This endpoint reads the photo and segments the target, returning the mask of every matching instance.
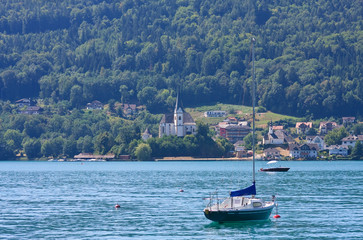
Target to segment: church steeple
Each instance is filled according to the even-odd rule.
[[[184,116],[183,112],[184,112],[181,106],[181,103],[179,99],[179,92],[177,95],[175,108],[174,111],[174,119],[175,131],[176,135],[181,137],[185,135],[184,130]]]
[[[272,119],[269,125],[269,132],[267,133],[272,134],[273,134],[273,132]]]
[[[177,94],[175,107],[174,112],[175,113],[178,111],[183,111],[182,104],[179,98],[179,91]]]

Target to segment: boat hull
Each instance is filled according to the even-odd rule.
[[[282,167],[279,167],[275,168],[265,168],[267,169],[261,168],[260,171],[269,172],[286,172],[291,168]]]
[[[269,208],[264,208],[253,210],[239,210],[217,211],[210,211],[207,209],[204,210],[204,214],[207,219],[217,222],[232,222],[241,221],[262,220],[267,220],[271,214],[273,207],[267,207]]]

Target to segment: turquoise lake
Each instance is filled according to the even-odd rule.
[[[230,162],[226,161],[212,162],[34,162],[0,161],[0,239],[363,239],[363,161],[301,161],[281,162],[282,165],[291,168],[289,172],[281,173],[256,172],[256,181],[257,195],[269,200],[274,193],[277,197],[279,219],[274,219],[275,209],[268,221],[241,223],[213,223],[204,217],[203,210],[207,203],[203,198],[208,197],[210,192],[218,190],[220,197],[228,196],[229,191],[249,186],[252,181],[252,162]],[[267,166],[265,162],[256,162],[256,169]],[[116,204],[121,205],[119,209],[114,208]]]

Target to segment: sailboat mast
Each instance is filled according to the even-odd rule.
[[[255,78],[255,56],[254,47],[255,39],[253,36],[251,41],[252,43],[252,80],[253,89],[252,87],[253,92],[252,96],[253,114],[253,132],[252,139],[253,161],[253,184],[255,184],[255,94],[256,90]]]

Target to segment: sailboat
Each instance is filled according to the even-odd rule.
[[[265,201],[262,199],[256,197],[255,174],[255,90],[255,67],[254,62],[255,58],[254,49],[255,38],[252,38],[251,42],[252,46],[253,84],[253,145],[253,178],[252,185],[246,188],[230,192],[230,196],[220,203],[218,197],[218,193],[211,194],[208,204],[204,210],[205,217],[212,221],[219,222],[251,221],[254,220],[267,220],[276,204],[274,195],[271,201]]]

